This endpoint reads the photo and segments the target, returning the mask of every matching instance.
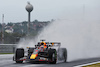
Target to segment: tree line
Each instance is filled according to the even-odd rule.
[[[27,36],[28,28],[28,22],[26,21],[22,21],[24,22],[15,22],[17,23],[10,22],[6,24],[4,23],[5,24],[0,24],[0,45],[2,43],[2,39],[4,39],[4,43],[7,44],[15,44],[19,42],[20,38]],[[35,20],[31,22],[30,23],[30,36],[34,36],[33,37],[37,35],[39,31],[40,31],[46,26],[50,24],[50,21],[41,21]],[[2,28],[3,28],[4,32],[4,38],[2,38]],[[3,27],[2,27],[2,26],[3,26]]]

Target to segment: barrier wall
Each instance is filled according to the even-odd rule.
[[[16,45],[17,44],[0,44],[0,53],[14,53]]]

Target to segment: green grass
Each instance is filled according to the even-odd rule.
[[[12,53],[0,53],[1,54],[14,54]]]

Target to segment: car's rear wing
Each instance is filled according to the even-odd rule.
[[[59,46],[60,48],[61,44],[60,42],[44,42],[46,43],[48,47],[57,46]],[[40,42],[38,42],[37,46],[42,46],[40,44],[42,43]]]
[[[50,44],[53,46],[61,46],[61,43],[59,42],[51,42]]]

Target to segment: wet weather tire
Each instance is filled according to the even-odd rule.
[[[19,59],[24,57],[24,49],[23,48],[20,48],[16,49],[15,57],[16,61],[16,63],[23,63],[23,60],[20,61]]]
[[[64,60],[65,58],[64,62],[68,61],[67,60],[67,49],[65,48],[63,48],[64,54],[63,53],[64,56]]]
[[[57,56],[57,54],[56,49],[50,49],[49,52],[49,57],[51,61],[51,62],[48,63],[52,64],[56,64]]]
[[[67,49],[65,48],[59,48],[58,51],[58,59],[60,60],[64,60],[64,62],[67,62]]]

